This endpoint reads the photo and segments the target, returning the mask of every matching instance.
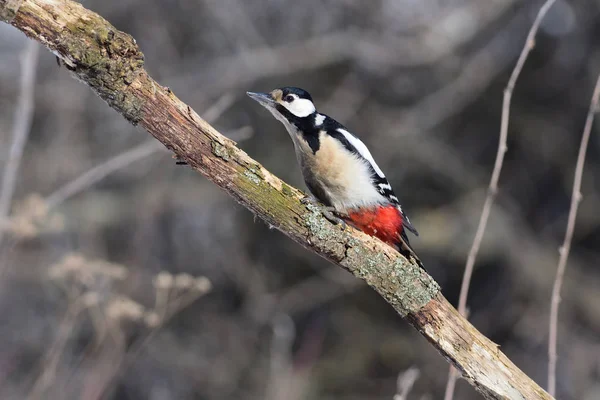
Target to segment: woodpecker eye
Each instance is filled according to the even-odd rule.
[[[283,99],[287,102],[290,103],[294,101],[294,96],[290,95],[288,95]]]

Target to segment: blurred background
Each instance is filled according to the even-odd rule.
[[[32,44],[16,29],[0,23],[0,174],[15,174],[14,184],[3,186],[0,205],[0,399],[390,399],[442,399],[448,372],[448,363],[363,282],[305,250],[267,226],[190,168],[175,165],[172,155],[146,133],[130,125],[57,63],[53,54]],[[456,305],[464,266],[484,201],[498,143],[502,93],[541,1],[309,0],[87,0],[81,2],[136,39],[145,55],[147,71],[275,174],[304,190],[290,140],[282,125],[244,94],[247,90],[267,91],[279,86],[299,86],[312,93],[319,110],[339,120],[364,140],[391,182],[421,236],[411,242],[448,299]],[[542,23],[535,47],[517,84],[512,105],[507,154],[499,192],[476,265],[468,303],[471,321],[539,384],[546,386],[548,326],[551,290],[568,214],[575,162],[591,94],[600,69],[600,4],[594,0],[557,1]],[[592,132],[582,190],[583,195],[564,284],[559,320],[558,399],[600,399],[600,157],[599,122]],[[10,151],[15,132],[25,141],[18,171]],[[455,399],[476,399],[480,397],[465,381],[458,381]],[[401,386],[416,377],[411,392],[403,397]]]

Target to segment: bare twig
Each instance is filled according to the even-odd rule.
[[[420,373],[419,369],[415,367],[411,367],[398,375],[397,382],[397,393],[394,395],[393,400],[408,400],[408,395],[412,389],[416,381],[419,377]]]
[[[15,111],[15,116],[12,134],[12,142],[4,169],[0,194],[0,224],[6,219],[9,213],[11,201],[13,196],[18,172],[25,144],[29,134],[32,121],[34,106],[34,89],[36,76],[35,72],[36,70],[39,50],[39,46],[34,40],[28,40],[22,55],[22,73],[20,83],[20,94]],[[2,242],[3,230],[0,228],[0,243]]]
[[[515,85],[529,54],[535,45],[535,37],[542,21],[548,11],[556,0],[547,0],[540,9],[528,33],[525,44],[504,90],[499,141],[494,167],[488,190],[474,240],[468,255],[460,291],[458,310],[462,315],[466,315],[466,307],[470,283],[477,255],[481,245],[491,211],[492,206],[498,191],[498,183],[503,164],[504,156],[507,150],[507,142],[508,128],[512,95]],[[444,400],[453,400],[454,390],[458,373],[451,366],[445,393]]]
[[[276,400],[286,397],[286,391],[289,390],[289,379],[293,368],[292,357],[292,347],[296,333],[296,328],[294,322],[289,315],[281,313],[274,316],[271,322],[273,332],[270,355],[269,376],[264,399],[271,400]]]
[[[204,277],[193,277],[182,274],[174,277],[168,273],[159,273],[155,278],[154,282],[155,290],[155,303],[154,308],[151,312],[146,313],[145,320],[150,330],[146,335],[137,340],[125,354],[121,354],[119,358],[113,365],[111,372],[99,390],[103,394],[93,398],[106,398],[105,394],[112,389],[112,384],[118,377],[125,366],[130,365],[141,355],[142,351],[162,327],[166,325],[170,319],[192,304],[211,290],[211,284],[209,280]]]
[[[548,392],[555,397],[556,385],[557,343],[557,328],[558,310],[561,298],[560,294],[573,236],[577,213],[579,204],[582,198],[581,189],[581,185],[587,149],[595,114],[598,110],[600,94],[600,75],[595,86],[585,124],[580,145],[576,166],[570,207],[565,235],[563,243],[559,250],[560,255],[552,292],[549,328],[549,333],[548,354],[549,358],[548,369]]]
[[[405,111],[401,113],[399,119],[397,110],[392,110],[388,112],[391,118],[386,123],[390,125],[390,131],[396,136],[399,125],[406,135],[417,135],[424,131],[431,130],[438,126],[451,117],[456,115],[480,97],[481,93],[488,89],[497,76],[504,71],[507,66],[512,63],[517,49],[513,52],[506,52],[506,41],[521,39],[515,33],[522,24],[523,17],[519,15],[508,22],[504,29],[497,34],[481,49],[476,52],[461,64],[460,73],[453,79],[439,89],[425,96]]]
[[[64,185],[49,195],[45,199],[48,208],[54,208],[72,196],[92,186],[109,175],[159,151],[164,150],[164,146],[155,140],[151,139],[141,144],[115,156],[104,162],[92,168],[73,180]],[[234,98],[232,95],[226,94],[219,99],[205,112],[204,117],[206,120],[212,122],[217,119],[233,104]]]
[[[73,303],[69,305],[64,317],[59,326],[58,333],[56,338],[49,348],[43,359],[40,374],[34,383],[27,397],[30,400],[40,399],[49,384],[50,385],[55,378],[59,362],[64,353],[64,349],[71,336],[78,317],[87,307],[83,300],[80,296]]]
[[[160,150],[165,148],[153,140],[149,140],[137,146],[113,157],[106,161],[92,168],[73,180],[64,185],[46,197],[45,201],[49,208],[54,208],[72,196],[90,187],[107,176],[123,168]]]

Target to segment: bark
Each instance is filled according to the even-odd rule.
[[[133,124],[141,126],[192,167],[224,190],[260,218],[306,248],[320,255],[364,280],[417,329],[444,357],[458,368],[467,381],[488,399],[552,399],[549,395],[521,371],[491,342],[458,313],[441,294],[439,286],[426,272],[385,244],[351,228],[333,225],[321,216],[318,207],[300,204],[302,193],[273,175],[203,120],[170,90],[154,81],[143,68],[144,58],[134,39],[127,34],[119,31],[100,16],[69,0],[0,0],[0,18],[44,45],[62,60],[66,68]]]

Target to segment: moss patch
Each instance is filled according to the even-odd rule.
[[[102,98],[112,107],[118,110],[133,124],[137,124],[142,118],[141,111],[143,104],[141,97],[134,95],[129,87],[143,72],[144,56],[131,36],[118,30],[97,14],[87,13],[79,18],[69,20],[65,27],[73,36],[67,36],[63,42],[57,44],[57,49],[60,53],[65,55],[67,67],[84,81]]]
[[[290,186],[283,182],[282,185],[282,193],[286,196],[293,196],[294,194],[294,192]]]
[[[2,4],[2,8],[0,8],[0,20],[9,23],[13,20],[16,15],[23,0],[5,0],[4,2],[0,2]]]

